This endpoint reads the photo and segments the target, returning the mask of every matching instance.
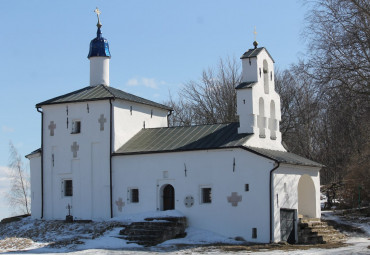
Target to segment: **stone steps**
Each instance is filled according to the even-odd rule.
[[[321,222],[320,219],[314,218],[300,218],[298,225],[298,243],[303,244],[321,244],[331,242],[337,242],[345,240],[345,235],[344,235],[335,229],[331,226],[328,226],[326,222]]]
[[[166,217],[164,218],[146,218],[145,221],[139,222],[134,222],[124,228],[120,231],[120,235],[130,243],[136,243],[140,245],[149,246],[153,246],[170,239],[182,237],[186,235],[185,231],[187,222],[185,217]]]

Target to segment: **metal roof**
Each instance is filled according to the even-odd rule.
[[[300,165],[322,167],[323,165],[292,153],[288,152],[271,150],[245,146],[244,145],[252,134],[238,134],[239,123],[230,123],[228,124],[221,124],[205,125],[181,127],[157,128],[142,129],[126,143],[113,154],[116,155],[121,155],[144,154],[153,153],[174,152],[200,150],[231,148],[241,148],[278,162],[296,165]]]
[[[262,47],[258,48],[252,49],[250,49],[243,54],[240,58],[241,59],[248,58],[257,57],[258,54],[264,49],[265,49],[267,53],[274,63],[275,63],[274,59],[272,57],[269,53],[266,48]]]
[[[109,45],[107,39],[106,40],[103,36],[102,38],[102,33],[100,28],[98,25],[97,33],[97,37],[93,39],[90,43],[88,58],[95,57],[109,57],[110,59],[111,55],[109,49]]]
[[[229,124],[221,124],[177,127],[143,129],[116,151],[116,154],[154,153],[159,152],[197,150],[213,149],[218,148],[224,148],[242,146],[251,134],[238,134],[237,130],[239,126],[239,123],[231,123]]]
[[[313,166],[318,167],[322,167],[325,166],[321,164],[308,159],[293,153],[289,152],[273,150],[265,149],[261,148],[251,147],[246,147],[251,150],[256,152],[281,163],[291,164],[298,165]]]
[[[256,82],[244,82],[240,83],[238,86],[237,85],[235,89],[239,89],[250,88],[254,85],[258,83]]]
[[[40,153],[42,153],[40,152],[42,151],[40,147],[39,149],[37,149],[26,155],[24,156],[27,158],[32,155],[34,155]]]
[[[172,108],[137,96],[130,94],[118,89],[109,86],[101,85],[95,86],[89,86],[73,92],[56,97],[40,103],[36,104],[36,107],[41,107],[42,105],[46,105],[77,102],[91,101],[113,99],[120,99],[129,101],[148,105],[168,110],[172,110]]]

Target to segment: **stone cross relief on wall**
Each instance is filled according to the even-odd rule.
[[[104,129],[104,122],[105,124],[107,120],[106,119],[104,116],[104,114],[101,114],[99,119],[98,120],[99,124],[100,122],[100,131],[103,131]]]
[[[77,152],[79,149],[79,144],[78,146],[77,142],[73,142],[73,144],[71,146],[71,150],[73,153],[73,158],[76,158],[77,156]]]
[[[118,208],[119,212],[122,212],[122,208],[124,207],[125,203],[124,203],[122,198],[120,196],[119,199],[116,201],[115,202]]]
[[[56,128],[56,123],[55,125],[54,121],[51,121],[48,127],[48,128],[50,131],[50,136],[54,136],[54,131]]]
[[[232,192],[231,196],[227,197],[228,202],[231,203],[232,206],[236,207],[239,204],[237,203],[242,201],[242,196],[237,194],[237,192]]]

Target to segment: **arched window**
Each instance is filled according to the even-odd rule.
[[[277,124],[275,108],[275,104],[273,100],[272,100],[270,104],[270,116],[269,123],[270,135],[270,139],[275,140],[276,138]]]
[[[269,92],[269,75],[268,64],[266,60],[264,60],[263,63],[263,71],[264,87],[264,91],[267,95]]]
[[[257,120],[257,125],[259,129],[259,135],[261,138],[265,138],[265,118],[264,101],[262,97],[259,100],[259,114]]]

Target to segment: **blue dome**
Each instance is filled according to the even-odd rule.
[[[88,58],[93,57],[111,57],[111,53],[110,55],[108,40],[103,37],[102,38],[102,33],[99,26],[97,32],[97,37],[93,39],[90,43],[90,47],[89,51]]]

